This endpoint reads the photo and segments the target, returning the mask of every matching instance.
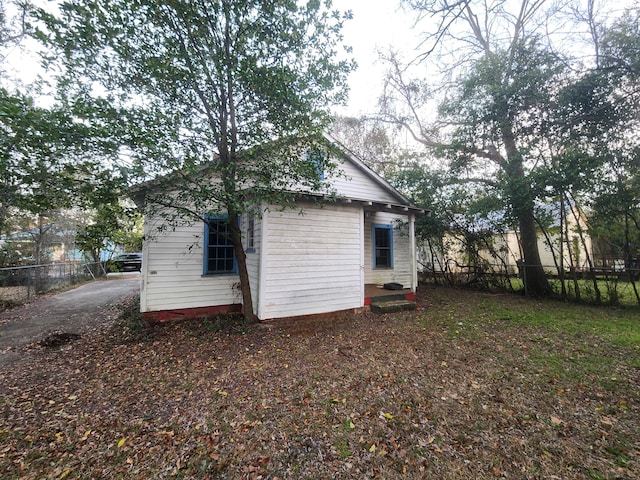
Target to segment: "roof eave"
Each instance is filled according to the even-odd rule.
[[[386,212],[404,215],[413,214],[417,216],[431,216],[431,210],[421,208],[408,204],[401,204],[383,201],[377,201],[365,199],[360,199],[348,197],[341,197],[319,193],[298,193],[297,196],[299,200],[308,200],[347,205],[362,207],[366,211]]]

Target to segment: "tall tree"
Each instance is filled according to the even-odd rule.
[[[364,163],[385,178],[393,174],[398,167],[411,163],[422,154],[416,151],[412,141],[410,146],[402,142],[401,136],[402,132],[397,128],[392,130],[387,128],[385,124],[381,122],[376,118],[360,117],[336,116],[333,121],[331,131],[334,138],[365,162]]]
[[[609,244],[608,253],[623,259],[631,280],[639,278],[638,259],[640,255],[640,140],[638,136],[640,122],[640,10],[632,10],[608,27],[600,29],[599,54],[597,67],[583,82],[592,87],[576,91],[572,97],[577,112],[581,115],[583,130],[587,127],[594,132],[586,140],[591,150],[604,160],[597,175],[601,180],[594,188],[591,196],[592,222],[597,238]],[[640,295],[636,286],[632,283],[638,304]],[[592,125],[607,127],[596,131]]]
[[[6,54],[3,50],[7,49],[16,45],[24,38],[27,33],[27,12],[28,2],[23,2],[7,0],[0,0],[0,73],[3,73],[4,61],[6,58]]]
[[[294,0],[72,0],[61,3],[59,15],[38,13],[46,26],[40,37],[61,54],[66,71],[65,84],[87,92],[86,84],[100,85],[111,102],[118,105],[137,105],[159,114],[149,122],[141,121],[132,134],[138,142],[128,142],[135,166],[149,178],[159,174],[146,191],[148,213],[162,214],[167,223],[207,221],[209,213],[226,213],[238,268],[245,319],[253,320],[253,307],[238,215],[251,212],[263,202],[285,203],[293,199],[288,192],[297,184],[317,191],[326,187],[313,162],[300,152],[327,126],[330,105],[346,99],[346,75],[354,66],[339,50],[342,23],[351,15],[333,11],[330,0],[301,2]],[[157,133],[165,142],[144,141],[144,132]],[[146,148],[151,145],[157,150],[150,159]],[[336,166],[327,162],[324,166],[328,171]],[[95,89],[89,93],[96,97],[101,90]]]
[[[439,15],[441,24],[428,40],[431,49],[424,56],[428,59],[437,48],[441,51],[443,39],[461,35],[464,54],[469,55],[463,71],[451,72],[457,80],[441,108],[442,117],[450,127],[448,133],[449,144],[433,137],[433,132],[420,124],[415,134],[418,140],[429,147],[439,147],[451,160],[453,168],[461,174],[472,172],[491,184],[500,184],[512,214],[518,225],[526,269],[527,291],[538,294],[547,294],[549,288],[541,263],[537,245],[537,235],[534,214],[534,193],[526,171],[527,157],[535,148],[526,142],[535,137],[540,127],[539,121],[551,88],[550,82],[560,67],[559,62],[541,46],[537,38],[527,34],[524,27],[540,8],[540,2],[523,1],[513,17],[504,2],[477,2],[469,1],[450,3],[446,1],[434,0],[430,1],[407,1],[421,15]],[[410,111],[417,112],[417,106],[412,102],[424,99],[423,89],[403,81],[400,68],[396,65],[392,86],[410,105]]]
[[[142,250],[143,233],[141,213],[132,205],[127,204],[132,202],[120,201],[122,202],[110,202],[89,211],[91,214],[86,222],[79,228],[76,238],[76,244],[81,251],[95,262],[105,260],[102,256],[106,250],[111,253],[118,247],[122,247],[127,252],[136,252]]]
[[[45,217],[54,211],[76,207],[90,208],[117,202],[118,195],[122,195],[123,177],[118,170],[101,163],[114,153],[113,144],[102,141],[100,128],[90,127],[78,119],[71,108],[60,104],[45,108],[37,106],[33,98],[17,92],[12,93],[0,87],[0,232],[7,233],[8,223],[12,216],[19,212]]]
[[[554,14],[564,14],[557,9],[565,4],[540,0],[487,1],[405,0],[404,4],[416,12],[418,26],[425,19],[437,19],[424,32],[420,52],[413,62],[415,68],[428,67],[430,84],[425,78],[409,78],[407,66],[394,55],[389,56],[390,73],[382,101],[383,118],[406,127],[418,142],[449,160],[449,170],[462,182],[484,182],[501,198],[519,231],[526,272],[527,291],[536,294],[545,294],[549,292],[538,249],[535,204],[550,195],[549,172],[564,173],[563,179],[555,178],[555,194],[564,196],[570,188],[586,188],[589,172],[594,172],[602,161],[589,146],[585,117],[571,111],[574,105],[566,100],[567,86],[575,85],[578,90],[587,86],[591,93],[596,86],[580,82],[596,63],[591,59],[578,58],[577,41],[583,39],[596,45],[595,51],[601,55],[603,45],[598,43],[600,30],[593,1],[588,2],[591,8],[583,17],[587,25],[582,38],[573,30],[572,44],[555,41],[562,35],[554,29]],[[591,132],[608,128],[602,115],[590,124]],[[435,110],[426,108],[435,100],[439,105],[437,121],[430,122]],[[592,118],[599,107],[592,103],[588,113]],[[576,126],[580,127],[581,136],[576,135]]]

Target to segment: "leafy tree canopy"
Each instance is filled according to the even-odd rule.
[[[287,202],[292,186],[304,186],[316,191],[324,187],[315,167],[300,151],[300,142],[317,138],[329,122],[329,106],[346,98],[346,75],[354,66],[340,48],[342,23],[351,16],[332,9],[331,0],[188,0],[70,0],[61,3],[58,15],[39,10],[41,25],[38,37],[54,50],[49,62],[61,61],[67,95],[105,99],[114,106],[141,111],[140,123],[125,127],[127,153],[131,155],[131,170],[141,179],[156,178],[145,191],[147,210],[155,207],[168,223],[205,219],[208,211],[227,212],[239,270],[245,315],[250,320],[252,304],[242,242],[237,216],[264,202]],[[325,172],[336,166],[326,161]]]
[[[545,294],[550,290],[542,270],[537,244],[539,220],[536,216],[535,203],[543,201],[586,203],[616,171],[633,176],[633,152],[637,150],[638,72],[638,10],[636,6],[616,18],[596,0],[582,2],[508,1],[483,1],[407,0],[402,3],[416,13],[416,25],[423,31],[417,58],[405,64],[396,53],[388,55],[389,73],[381,103],[381,119],[404,126],[432,155],[448,159],[442,181],[485,188],[485,196],[494,200],[474,205],[503,203],[519,236],[527,271],[528,292]]]

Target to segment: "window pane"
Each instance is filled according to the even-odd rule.
[[[323,181],[324,179],[325,153],[321,150],[317,149],[307,149],[307,158],[311,163],[319,180]]]
[[[390,265],[390,253],[388,249],[386,250],[377,248],[376,251],[376,266],[381,267],[389,267]]]
[[[376,236],[376,247],[380,248],[384,247],[388,248],[390,245],[390,241],[389,236],[390,230],[385,228],[375,228]]]
[[[251,217],[248,219],[247,234],[247,248],[254,248],[255,244],[254,242],[255,230],[255,224],[254,219],[255,218]]]
[[[208,222],[207,255],[206,273],[235,273],[234,254],[234,250],[230,238],[230,227],[228,223],[225,219],[216,220],[211,218]]]
[[[392,228],[385,226],[383,227],[374,227],[374,268],[390,268],[393,266],[392,251]]]

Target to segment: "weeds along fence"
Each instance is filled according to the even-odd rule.
[[[21,302],[32,296],[56,290],[81,282],[95,279],[106,275],[105,266],[99,262],[88,263],[84,262],[63,262],[28,266],[0,268],[0,302]]]
[[[577,269],[558,270],[557,266],[542,265],[554,295],[564,300],[589,303],[615,305],[640,305],[640,268],[614,268],[600,267]],[[421,272],[422,282],[476,288],[488,291],[500,292],[509,291],[527,294],[527,274],[529,267],[521,262],[515,267],[505,268],[505,265],[483,262],[478,264],[466,265],[450,259],[434,267],[430,265]]]

